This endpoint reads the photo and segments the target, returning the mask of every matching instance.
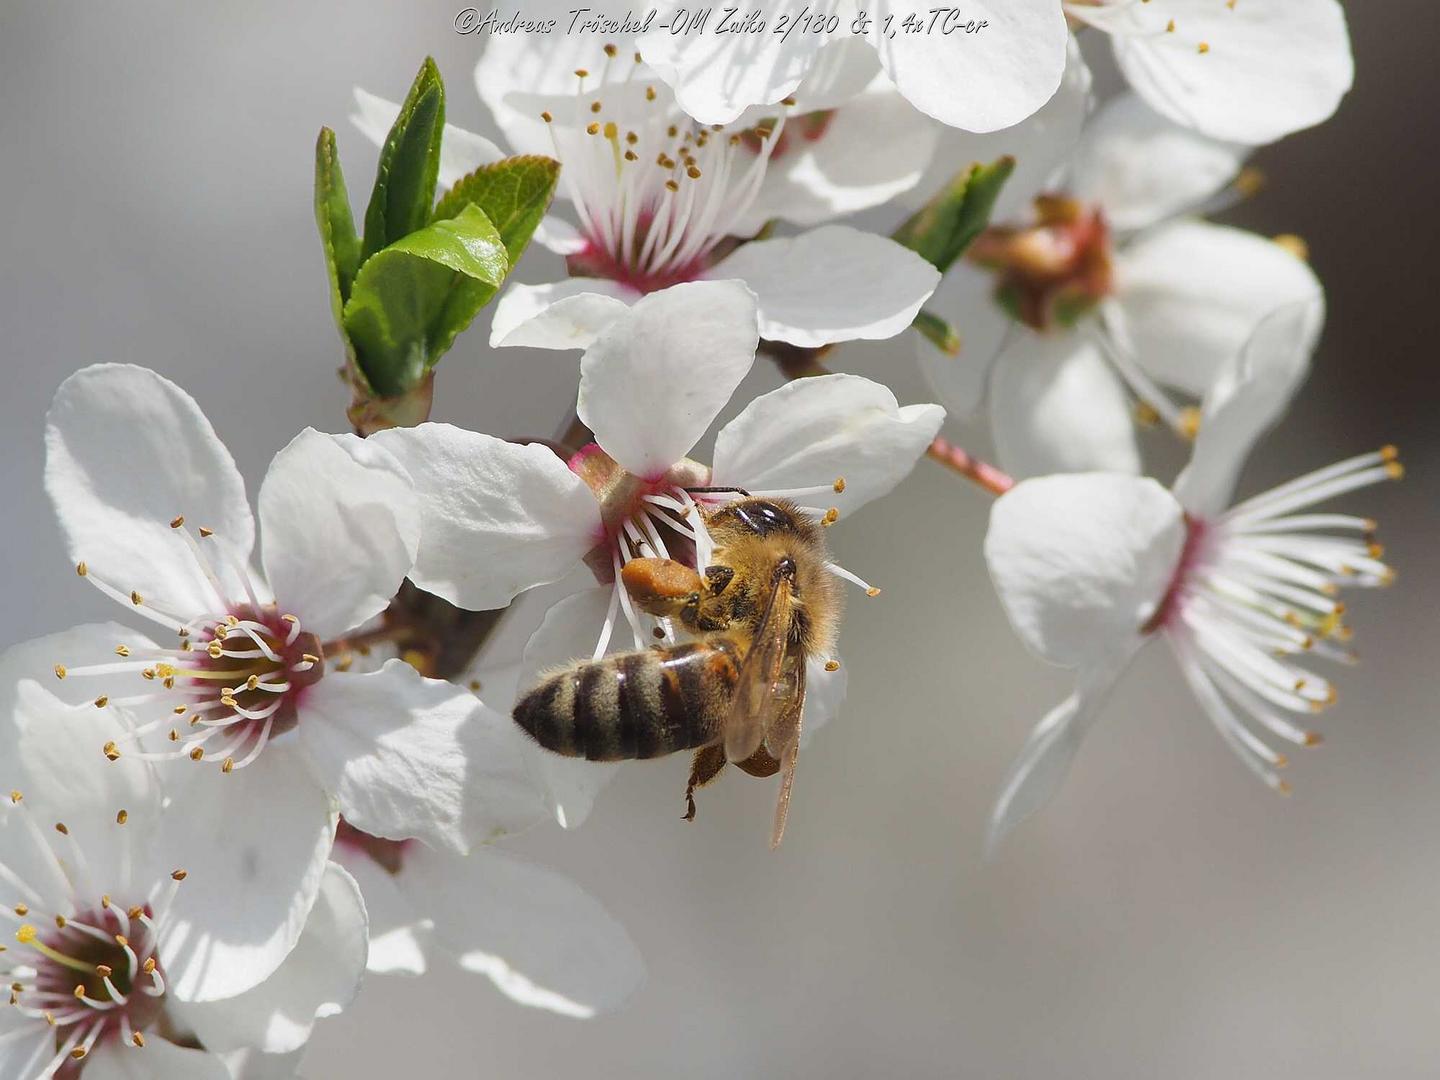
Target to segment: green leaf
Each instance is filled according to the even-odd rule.
[[[436,222],[397,241],[362,264],[343,314],[343,327],[356,351],[356,362],[374,392],[381,397],[398,397],[416,386],[501,286],[510,268],[505,245],[484,212],[472,204],[453,218]]]
[[[505,245],[512,267],[517,264],[537,226],[551,203],[558,181],[560,163],[550,158],[536,155],[514,157],[480,167],[460,180],[442,196],[431,220],[439,220],[456,216],[466,205],[473,204],[483,210],[497,229]]]
[[[407,235],[426,226],[434,202],[444,120],[444,86],[433,60],[427,57],[415,79],[381,150],[375,183],[366,213],[362,262]]]
[[[343,309],[359,266],[360,246],[337,153],[334,132],[322,127],[316,146],[315,177],[315,213],[330,282],[331,304],[336,323],[343,333]]]
[[[998,195],[1014,169],[1015,160],[1006,155],[989,165],[977,164],[957,176],[893,234],[893,239],[918,253],[943,273],[960,258],[975,239],[987,226]]]
[[[950,323],[928,310],[922,309],[917,315],[912,324],[915,329],[939,349],[952,357],[960,355],[962,340],[958,332]]]

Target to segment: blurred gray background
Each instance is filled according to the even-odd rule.
[[[1347,506],[1379,518],[1400,585],[1351,605],[1364,666],[1340,674],[1341,705],[1324,718],[1325,747],[1296,755],[1288,801],[1256,784],[1210,729],[1161,648],[1149,649],[1115,697],[1058,801],[987,865],[979,857],[982,824],[1002,773],[1032,723],[1066,691],[1066,676],[1027,657],[1001,617],[978,556],[988,500],[927,462],[900,491],[833,532],[841,561],[886,587],[881,600],[853,602],[842,642],[851,682],[844,713],[803,755],[789,835],[779,856],[766,850],[771,788],[734,775],[706,795],[697,824],[680,822],[683,760],[626,769],[580,832],[539,829],[512,846],[570,872],[626,922],[649,962],[650,982],[621,1014],[587,1023],[516,1008],[481,980],[446,973],[419,981],[372,978],[352,1012],[320,1025],[304,1070],[311,1077],[953,1077],[1217,1080],[1440,1076],[1440,729],[1437,725],[1436,580],[1436,186],[1439,8],[1430,0],[1389,0],[1351,8],[1359,81],[1335,122],[1259,154],[1271,186],[1230,218],[1266,232],[1304,235],[1330,292],[1331,320],[1313,379],[1286,426],[1255,458],[1243,484],[1251,491],[1390,440],[1403,445],[1409,480],[1347,499]],[[352,83],[398,99],[426,52],[441,63],[455,123],[487,130],[470,78],[480,42],[451,33],[454,5],[427,3],[6,3],[0,9],[0,330],[4,340],[0,494],[6,508],[1,645],[111,612],[64,561],[41,487],[43,409],[66,373],[99,359],[142,362],[180,382],[200,400],[254,488],[272,453],[303,425],[344,430],[338,350],[310,208],[312,145],[321,124],[336,127],[352,191],[367,192],[375,155],[345,124]],[[574,356],[490,351],[477,328],[445,360],[436,417],[499,434],[550,434],[574,397]],[[924,397],[906,344],[843,350],[839,366],[887,380],[905,402]],[[536,251],[520,275],[537,282],[560,272]],[[760,365],[741,398],[778,382]]]

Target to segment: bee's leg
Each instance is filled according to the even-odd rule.
[[[687,809],[684,820],[693,820],[696,812],[696,805],[693,796],[696,789],[710,783],[725,766],[726,760],[723,744],[717,743],[697,749],[693,759],[691,773],[685,794]]]

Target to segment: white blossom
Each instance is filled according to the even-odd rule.
[[[1003,606],[1019,637],[1041,658],[1075,671],[1076,691],[1038,724],[1007,778],[990,824],[990,845],[1052,797],[1114,684],[1144,643],[1158,636],[1168,643],[1203,710],[1244,763],[1274,789],[1289,790],[1276,772],[1287,763],[1260,735],[1308,746],[1320,741],[1303,723],[1336,699],[1331,682],[1294,656],[1346,662],[1344,606],[1336,597],[1340,587],[1384,585],[1392,578],[1373,539],[1374,521],[1345,514],[1310,512],[1317,503],[1402,474],[1393,448],[1357,456],[1230,506],[1237,475],[1255,440],[1280,416],[1306,372],[1321,320],[1314,304],[1285,307],[1260,325],[1245,350],[1222,374],[1207,401],[1192,461],[1170,492],[1151,479],[1099,473],[1048,476],[1022,482],[995,503],[985,545],[986,560]]]

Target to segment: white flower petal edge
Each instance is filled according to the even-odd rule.
[[[1276,310],[1258,325],[1242,351],[1218,376],[1205,404],[1191,460],[1174,485],[1175,496],[1189,513],[1208,517],[1218,514],[1228,506],[1245,459],[1260,436],[1278,421],[1309,373],[1311,360],[1323,326],[1325,310],[1322,297],[1316,296],[1308,301],[1290,303]]]
[[[458,860],[421,848],[408,853],[399,878],[406,893],[423,900],[434,921],[436,939],[464,970],[488,976],[500,991],[518,1003],[584,1019],[617,1008],[643,983],[645,969],[639,953],[625,929],[592,897],[571,880],[553,870],[527,862],[489,846]]]
[[[1278,309],[1321,296],[1321,283],[1307,264],[1280,244],[1246,231],[1197,221],[1183,220],[1148,231],[1121,250],[1116,259],[1117,292],[1114,303],[1121,313],[1136,361],[1151,377],[1203,398],[1221,372],[1244,347],[1262,320]],[[1257,364],[1267,358],[1257,354]]]
[[[372,974],[417,976],[425,974],[429,966],[427,956],[433,937],[433,923],[421,913],[421,908],[400,890],[396,877],[363,850],[338,838],[332,858],[350,874],[359,887],[364,898],[369,928],[369,948],[365,968]]]
[[[1115,683],[1134,654],[1134,649],[1128,655],[1117,657],[1103,667],[1084,669],[1083,684],[1036,725],[1007,774],[988,823],[985,841],[985,856],[992,857],[1000,844],[1018,825],[1041,809],[1054,797],[1068,774],[1080,744],[1092,725]],[[1137,651],[1141,643],[1137,636],[1133,645]]]
[[[177,1046],[164,1038],[150,1038],[142,1051],[116,1044],[103,1044],[86,1064],[84,1074],[85,1080],[232,1080],[232,1075],[220,1058],[203,1050]]]
[[[1169,583],[1184,544],[1185,528],[1181,506],[1163,486],[1148,478],[1101,474],[1069,474],[1022,481],[994,503],[984,546],[985,558],[1001,602],[1016,633],[1030,650],[1050,663],[1072,668],[1096,664],[1127,649],[1114,643],[1139,639],[1141,629],[1155,613]]]
[[[173,383],[148,369],[126,364],[98,364],[74,373],[59,388],[46,418],[46,483],[72,563],[85,562],[98,579],[110,580],[125,594],[133,589],[165,610],[202,611],[213,605],[213,595],[184,542],[169,523],[182,512],[215,531],[240,563],[247,561],[254,543],[254,525],[243,482],[232,459],[192,397]]]
[[[869,39],[898,89],[917,109],[947,125],[982,134],[1010,127],[1037,112],[1056,93],[1065,67],[1069,32],[1062,9],[1052,0],[975,0],[932,23],[934,8],[909,0],[878,0]],[[911,14],[928,23],[927,32],[905,33],[899,26]],[[983,22],[986,28],[978,33],[959,32],[952,27]],[[894,16],[894,37],[887,36],[886,16]]]
[[[185,850],[200,836],[205,842],[177,894],[169,918],[173,928],[159,956],[179,997],[196,1002],[230,998],[251,988],[278,969],[299,938],[320,888],[339,816],[328,796],[317,786],[292,746],[283,742],[264,753],[249,766],[224,777],[183,760],[166,768],[166,789],[177,811],[165,816],[159,850]]]
[[[399,428],[377,433],[370,439],[396,458],[413,481],[420,508],[420,544],[410,578],[419,586],[469,610],[501,608],[522,590],[562,578],[599,539],[601,524],[596,502],[586,485],[546,446],[516,444],[446,424],[426,423],[413,428]]]
[[[445,850],[461,853],[497,834],[521,829],[535,821],[535,804],[527,789],[487,784],[474,771],[494,742],[485,716],[487,709],[470,691],[441,680],[425,679],[403,660],[391,659],[379,671],[324,680],[312,688],[307,713],[297,732],[306,757],[320,784],[333,793],[346,820],[362,831],[387,839],[417,838]]]
[[[882,204],[916,187],[927,170],[940,137],[940,129],[908,104],[885,75],[878,75],[868,90],[830,113],[814,118],[801,115],[790,118],[787,149],[773,155],[758,196],[736,226],[736,235],[753,236],[769,220],[778,218],[803,226],[812,226]]]
[[[836,341],[889,338],[906,329],[940,282],[940,273],[920,256],[889,239],[839,225],[828,225],[793,238],[755,241],[744,245],[707,272],[712,279],[738,278],[756,294],[761,337],[804,347],[816,347]]]
[[[793,381],[752,401],[716,435],[712,482],[717,485],[769,491],[812,486],[843,478],[843,490],[822,494],[817,500],[846,514],[892,490],[913,468],[943,424],[945,411],[933,403],[901,407],[886,387],[857,375],[832,374]]]
[[[1354,66],[1343,7],[1334,0],[1268,0],[1263,4],[1218,4],[1205,0],[1174,0],[1151,12],[1129,4],[1130,26],[1112,27],[1098,17],[1092,21],[1112,31],[1115,59],[1130,85],[1158,112],[1215,138],[1260,145],[1326,121],[1353,84]],[[1105,10],[1071,5],[1069,12],[1082,19]],[[1167,21],[1172,20],[1177,31],[1166,33]]]
[[[447,123],[443,126],[438,180],[441,189],[447,189],[474,170],[502,159],[506,155],[495,143],[481,136]],[[350,116],[351,123],[378,148],[383,146],[399,112],[400,105],[379,97],[359,87],[353,89],[355,107]]]
[[[759,336],[755,297],[743,283],[732,281],[684,283],[646,296],[603,331],[583,356],[576,415],[594,432],[597,444],[628,471],[644,479],[662,474],[692,450],[752,366]],[[663,411],[654,409],[656,399],[666,402]]]
[[[365,970],[367,951],[367,915],[357,882],[334,862],[328,864],[312,912],[292,952],[272,976],[251,991],[220,1002],[179,1007],[176,1014],[191,1026],[207,1048],[219,1052],[251,1048],[267,1053],[290,1053],[306,1044],[316,1021],[339,1014],[353,1001]]]
[[[999,467],[1018,479],[1058,472],[1102,471],[1133,474],[1141,472],[1133,418],[1122,384],[1095,344],[1079,333],[1064,331],[1041,335],[1018,325],[991,370],[989,388],[991,424]]]
[[[968,419],[985,403],[995,362],[1008,341],[1025,332],[1025,328],[1011,319],[993,298],[993,278],[986,272],[963,261],[947,270],[931,305],[933,310],[944,313],[954,327],[960,328],[961,346],[958,354],[946,353],[918,332],[911,335],[922,372],[928,384],[953,417]]]
[[[603,330],[626,313],[639,294],[608,279],[578,277],[543,285],[512,284],[498,300],[493,315],[490,342],[491,347],[530,347],[552,349],[588,348]]]
[[[1194,211],[1225,188],[1237,176],[1252,148],[1244,144],[1212,139],[1171,121],[1153,111],[1139,96],[1128,92],[1107,102],[1090,120],[1070,168],[1070,189],[1074,196],[1101,204],[1111,227],[1123,232],[1146,228],[1183,213]]]
[[[350,435],[328,435],[306,428],[275,456],[262,484],[257,501],[263,544],[262,559],[268,584],[307,629],[327,641],[383,612],[415,562],[420,530],[419,504],[403,467],[377,443]]]

